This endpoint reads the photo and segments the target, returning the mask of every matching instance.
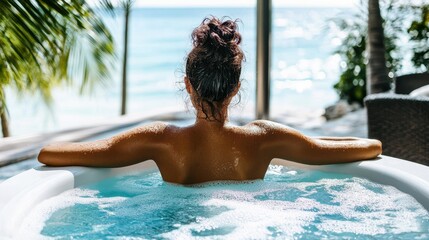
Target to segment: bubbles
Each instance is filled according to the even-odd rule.
[[[246,238],[259,239],[276,238],[285,239],[296,238],[307,239],[311,237],[334,239],[354,238],[352,239],[383,238],[408,239],[429,237],[429,214],[416,200],[392,187],[378,184],[348,175],[344,175],[295,169],[271,165],[264,180],[241,182],[218,182],[189,186],[176,185],[162,182],[161,177],[158,172],[109,179],[86,188],[73,190],[44,202],[30,216],[25,229],[33,232],[32,236],[45,237],[78,236],[86,238],[104,238],[108,236],[127,238],[139,237],[145,238],[187,239],[206,237],[210,239],[241,239]]]
[[[126,198],[122,197],[99,198],[97,197],[98,191],[93,190],[76,188],[65,192],[60,195],[50,199],[46,200],[37,206],[28,216],[24,221],[19,235],[17,239],[46,239],[46,236],[40,235],[44,227],[46,221],[54,214],[61,210],[73,208],[73,206],[80,205],[90,205],[97,206],[95,210],[106,213],[109,215],[113,215],[114,213],[107,210],[113,204],[123,201]],[[94,232],[99,232],[109,227],[109,225],[98,225],[95,221],[91,227]],[[63,219],[67,221],[67,214],[71,214],[69,210]]]

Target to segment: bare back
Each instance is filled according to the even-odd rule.
[[[262,179],[267,169],[270,160],[262,155],[260,150],[261,146],[261,129],[253,125],[249,125],[241,127],[235,126],[227,126],[210,128],[193,125],[185,128],[173,127],[166,131],[170,143],[170,147],[164,149],[164,153],[160,154],[155,160],[160,170],[165,181],[183,183],[194,183],[221,180],[241,180]]]
[[[256,121],[243,126],[195,124],[187,127],[178,127],[159,122],[140,127],[107,139],[84,143],[62,143],[50,145],[42,149],[38,157],[39,161],[51,166],[66,166],[75,165],[95,167],[120,167],[130,165],[151,159],[155,161],[165,181],[183,184],[189,184],[220,180],[243,180],[262,179],[272,158],[286,159],[306,164],[331,164],[373,159],[381,153],[381,143],[377,140],[353,138],[310,138],[291,128],[270,121]]]

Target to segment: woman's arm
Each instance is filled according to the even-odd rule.
[[[313,162],[308,164],[327,164],[348,162],[366,160],[374,159],[381,154],[382,150],[382,145],[379,140],[359,138],[335,138],[312,138],[309,140],[313,147],[308,151],[311,155],[307,157]]]
[[[161,123],[157,122],[131,130],[107,139],[92,142],[72,143],[55,143],[42,148],[38,156],[38,161],[49,166],[70,166],[74,165],[96,167],[120,167],[134,164],[143,161],[154,158],[162,145],[167,127],[166,123]]]
[[[310,137],[306,136],[294,129],[276,123],[264,121],[261,121],[257,124],[266,131],[263,147],[264,153],[273,158],[281,158],[294,161],[301,163],[315,165],[341,163],[365,160],[374,159],[381,154],[382,149],[380,141],[371,139],[356,138],[350,137]]]

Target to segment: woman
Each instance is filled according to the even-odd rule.
[[[185,82],[186,88],[196,112],[196,121],[192,126],[180,127],[160,122],[149,124],[104,140],[85,143],[62,143],[50,145],[42,149],[38,157],[40,162],[50,166],[62,166],[75,165],[97,167],[121,167],[152,159],[157,165],[164,181],[183,184],[189,184],[220,180],[247,180],[263,178],[270,162],[274,158],[286,159],[306,164],[328,164],[349,162],[376,158],[381,152],[381,143],[376,140],[352,138],[314,138],[308,137],[295,130],[274,122],[258,120],[243,126],[228,125],[228,106],[240,87],[241,66],[244,55],[239,46],[241,37],[235,21],[228,20],[223,21],[213,17],[204,21],[192,32],[193,48],[187,57]]]

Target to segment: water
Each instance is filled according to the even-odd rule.
[[[393,187],[378,184],[348,175],[289,169],[281,166],[271,166],[264,180],[252,181],[241,183],[214,183],[190,187],[165,183],[158,172],[118,177],[105,180],[96,184],[68,191],[41,204],[29,216],[24,226],[23,237],[30,238],[48,237],[82,239],[187,239],[203,237],[210,239],[373,239],[427,239],[429,235],[429,213],[410,196],[399,191]]]
[[[131,115],[146,115],[187,109],[183,101],[185,93],[180,91],[184,68],[184,58],[191,48],[190,33],[207,15],[228,16],[241,19],[240,30],[243,36],[243,49],[246,55],[242,76],[243,80],[240,104],[232,109],[232,116],[254,117],[255,87],[255,49],[256,35],[255,8],[147,8],[133,10],[130,21],[129,80],[129,101],[128,110]],[[319,8],[276,8],[274,5],[272,35],[272,59],[271,112],[274,117],[279,114],[292,113],[296,110],[311,112],[315,112],[336,101],[337,97],[332,87],[339,75],[339,57],[331,54],[339,42],[323,29],[329,24],[329,18],[335,17],[339,13],[347,13],[351,9]],[[93,95],[79,97],[76,90],[64,89],[54,89],[54,102],[49,112],[44,106],[39,98],[26,96],[19,97],[12,91],[6,91],[11,121],[11,133],[16,136],[56,130],[110,119],[119,115],[120,103],[120,79],[121,71],[119,62],[113,72],[113,80],[105,87],[99,87]],[[123,19],[120,12],[117,18],[104,17],[116,40],[119,59],[120,60],[122,44]]]

